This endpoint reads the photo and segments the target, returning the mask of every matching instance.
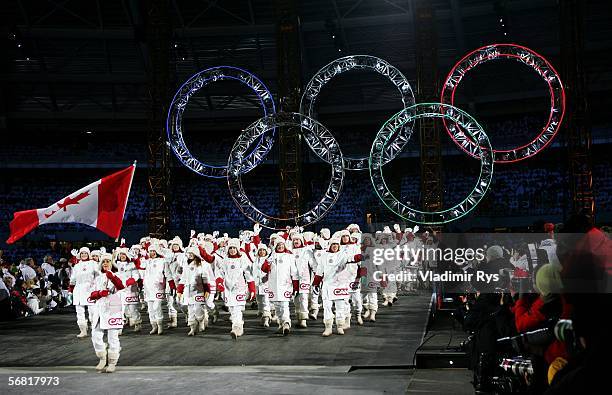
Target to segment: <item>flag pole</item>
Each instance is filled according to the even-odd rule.
[[[128,186],[128,191],[124,207],[123,211],[122,220],[123,222],[123,218],[125,215],[125,213],[130,194],[134,176],[135,174],[135,169],[137,164],[137,160],[134,160],[132,166],[134,166],[134,170],[132,172],[130,183],[129,188]],[[120,237],[120,235],[116,238],[115,239],[115,243],[117,243]]]

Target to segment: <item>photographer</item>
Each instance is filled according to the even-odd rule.
[[[464,317],[464,329],[474,333],[470,351],[470,367],[474,372],[474,386],[476,390],[487,390],[490,383],[490,378],[495,370],[497,346],[497,338],[513,335],[515,331],[512,314],[509,309],[509,294],[503,291],[504,285],[508,285],[508,278],[502,277],[497,281],[488,282],[476,281],[472,283],[477,292],[473,303],[467,306],[467,311]],[[489,274],[500,274],[503,270],[511,267],[509,261],[503,257],[503,249],[499,246],[490,246],[486,252],[486,262],[477,268]]]

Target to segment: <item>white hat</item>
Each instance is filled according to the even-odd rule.
[[[140,239],[140,243],[145,243],[149,241],[149,238],[148,237],[144,237]]]
[[[329,241],[329,246],[331,246],[333,244],[341,244],[341,241],[339,237],[332,237]]]
[[[116,249],[117,257],[120,254],[126,254],[124,255],[129,256],[129,251],[128,249],[124,247],[121,247]]]
[[[314,232],[308,231],[303,233],[303,237],[306,242],[312,242],[314,238],[315,234]]]
[[[262,249],[266,250],[266,253],[269,254],[270,254],[270,249],[263,243],[261,243],[255,248],[255,252],[256,254]]]
[[[84,252],[88,254],[89,255],[91,255],[90,249],[87,247],[81,247],[79,251],[79,255]]]
[[[93,256],[97,256],[100,257],[102,253],[101,252],[100,250],[93,250],[93,252],[92,250],[90,254],[93,258]]]
[[[360,228],[358,224],[350,224],[346,229],[350,231],[351,229],[356,228],[358,232],[359,230],[360,232]]]
[[[336,233],[339,233],[340,237],[345,236],[350,236],[350,232],[348,230],[344,229],[345,230],[341,230],[338,232]]]
[[[148,248],[148,252],[155,251],[158,255],[160,252],[160,246],[158,244],[154,243],[151,243]]]
[[[273,247],[274,251],[276,251],[276,247],[280,244],[283,243],[284,245],[285,241],[285,239],[281,237],[274,239]],[[287,245],[285,244],[285,248],[287,248]]]
[[[108,260],[112,262],[112,255],[108,253],[102,253],[100,256],[100,262],[103,262],[104,260]]]
[[[302,244],[304,244],[304,235],[300,233],[296,232],[289,235],[291,240],[296,239],[298,239],[302,241]]]
[[[159,241],[159,245],[165,249],[169,248],[168,247],[168,241],[164,239],[160,239]]]
[[[202,260],[202,257],[200,253],[199,248],[193,247],[188,247],[186,250],[186,254],[192,253],[193,254],[201,260]]]
[[[235,238],[231,238],[228,240],[227,247],[228,249],[232,247],[234,247],[238,249],[239,251],[240,247],[240,243],[239,239]]]
[[[327,228],[322,228],[320,232],[320,235],[325,239],[329,239],[331,236],[331,231]]]
[[[130,248],[130,250],[138,249],[138,250],[142,249],[142,246],[138,244],[134,244],[136,245],[132,245]]]
[[[355,239],[361,240],[362,237],[362,233],[360,232],[354,232],[350,234],[351,239],[352,238],[357,238]]]
[[[175,236],[168,244],[169,247],[171,248],[172,245],[177,245],[182,252],[183,250],[183,244],[182,240],[179,236]]]

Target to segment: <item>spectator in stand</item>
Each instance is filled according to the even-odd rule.
[[[20,261],[19,270],[21,273],[21,278],[26,282],[33,282],[36,278],[37,274],[34,268],[34,260],[31,258],[26,258],[26,260],[21,262]]]
[[[45,274],[45,278],[47,278],[51,275],[54,275],[56,272],[54,261],[52,256],[50,255],[46,255],[43,260],[41,267],[44,270]]]

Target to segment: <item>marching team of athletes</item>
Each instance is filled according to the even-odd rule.
[[[218,320],[220,308],[230,312],[231,337],[236,339],[244,334],[243,312],[247,303],[256,304],[263,328],[276,323],[278,333],[286,336],[291,332],[292,318],[290,302],[294,305],[294,317],[299,328],[307,328],[307,320],[317,320],[323,307],[324,338],[332,335],[335,321],[336,334],[343,335],[350,326],[353,315],[360,326],[366,321],[375,322],[379,303],[378,290],[382,292],[383,306],[391,306],[398,299],[396,282],[377,281],[376,271],[381,270],[387,274],[401,270],[398,263],[377,267],[371,258],[372,248],[422,242],[415,235],[417,228],[401,231],[399,224],[372,235],[362,233],[356,223],[332,234],[326,227],[317,234],[296,227],[272,234],[266,244],[260,237],[261,225],[255,224],[253,230],[241,231],[238,239],[214,232],[210,234],[192,232],[186,248],[178,236],[169,241],[146,237],[128,249],[124,242],[110,254],[103,250],[91,251],[86,247],[73,251],[74,269],[70,280],[80,333],[76,337],[87,337],[89,319],[94,350],[100,361],[95,369],[113,373],[119,357],[120,347],[119,338],[126,323],[135,333],[142,330],[141,310],[146,306],[152,335],[161,335],[164,329],[178,327],[177,310],[187,311],[188,336],[194,336]],[[168,313],[168,324],[165,328],[162,306],[165,302]],[[107,331],[108,345],[103,342],[104,331]]]

